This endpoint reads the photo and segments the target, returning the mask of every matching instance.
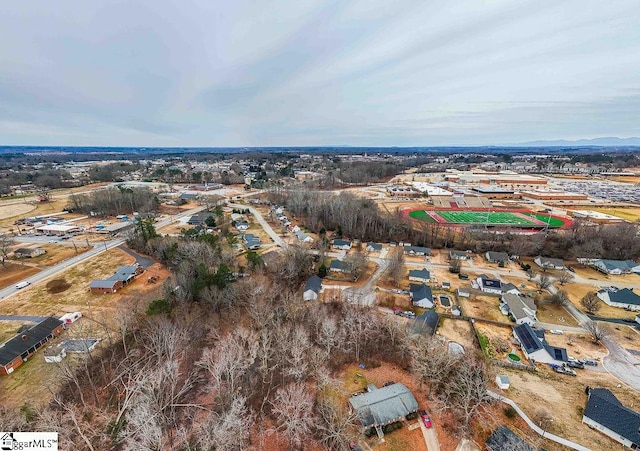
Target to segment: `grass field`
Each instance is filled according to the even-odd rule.
[[[425,210],[421,210],[410,211],[409,216],[412,218],[423,222],[434,223],[436,222],[434,218],[427,214]]]
[[[562,227],[565,223],[560,219],[541,214],[531,213],[518,213],[506,211],[481,211],[459,210],[435,210],[432,212],[434,216],[423,210],[413,210],[408,215],[410,218],[425,222],[441,222],[435,218],[440,217],[445,223],[452,224],[486,224],[496,226],[502,225],[524,227],[542,227],[548,223],[550,227]]]

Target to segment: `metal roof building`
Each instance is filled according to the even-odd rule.
[[[364,429],[375,427],[381,437],[382,433],[381,427],[394,422],[403,420],[405,416],[418,410],[418,403],[416,399],[406,386],[400,383],[396,383],[391,385],[349,398],[349,402],[355,412]]]

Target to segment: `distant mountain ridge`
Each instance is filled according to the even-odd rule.
[[[568,147],[581,146],[594,146],[598,147],[619,146],[640,146],[640,137],[630,137],[626,138],[612,137],[599,137],[601,138],[572,140],[542,140],[515,144],[516,146],[537,147],[564,146]]]

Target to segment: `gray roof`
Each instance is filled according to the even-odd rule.
[[[598,423],[623,437],[637,445],[640,445],[640,414],[622,405],[612,392],[606,389],[600,388],[591,388],[584,412],[584,416]]]
[[[487,254],[488,259],[493,262],[508,261],[509,257],[507,253],[503,252],[500,252],[488,251]]]
[[[497,279],[492,279],[490,278],[485,275],[480,275],[479,277],[481,280],[482,287],[489,288],[501,289],[501,281]]]
[[[95,280],[91,282],[89,286],[90,288],[109,289],[113,289],[115,285],[119,280],[113,279],[109,279],[105,280]]]
[[[424,268],[420,270],[409,270],[409,275],[410,279],[412,277],[428,280],[430,279],[430,272],[425,268]]]
[[[423,247],[417,246],[405,246],[404,249],[404,253],[410,253],[419,254],[430,255],[430,248]]]
[[[318,294],[321,289],[322,285],[322,279],[316,275],[313,275],[308,279],[304,289],[305,292],[309,290],[311,290]]]
[[[502,299],[508,306],[511,313],[516,320],[527,317],[531,317],[534,319],[529,313],[525,312],[525,308],[535,313],[537,310],[534,300],[532,298],[509,293],[502,294]]]
[[[450,256],[454,256],[460,258],[467,258],[468,256],[467,252],[463,251],[453,250],[452,249],[449,253]]]
[[[412,326],[412,330],[414,333],[423,334],[433,335],[434,334],[439,322],[439,315],[435,311],[431,310],[427,310],[422,314],[416,317],[414,321]]]
[[[347,240],[339,239],[334,239],[333,244],[333,246],[338,247],[347,246],[351,246],[351,242]]]
[[[609,291],[609,298],[611,302],[622,303],[627,304],[640,305],[640,296],[633,291],[627,288],[626,288],[615,291]]]
[[[424,284],[410,284],[410,291],[411,297],[413,301],[421,301],[419,300],[427,299],[432,302],[433,300],[432,292],[430,287]]]
[[[369,242],[368,244],[367,242],[366,248],[371,248],[375,251],[379,251],[382,250],[382,244],[377,243],[373,242]]]
[[[355,411],[363,427],[368,428],[373,426],[384,425],[394,422],[413,412],[417,411],[418,407],[418,402],[412,393],[402,383],[396,383],[373,391],[349,398],[349,402]]]
[[[635,261],[629,260],[606,260],[602,259],[604,260],[599,260],[607,270],[619,269],[623,271],[629,271],[639,265]]]
[[[133,266],[121,266],[116,270],[115,274],[106,279],[111,281],[115,280],[119,280],[125,282],[126,282],[135,276],[137,268],[134,264]]]
[[[505,283],[507,284],[502,284],[501,287],[503,292],[508,292],[514,289],[518,291],[519,291],[518,287],[515,285],[511,283]]]
[[[309,235],[301,231],[297,231],[296,233],[295,231],[298,240],[303,241],[308,238],[309,238]]]

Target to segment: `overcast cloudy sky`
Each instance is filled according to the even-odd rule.
[[[605,136],[640,136],[640,3],[636,0],[510,0],[366,1],[256,0],[252,1],[174,0],[30,0],[1,2],[0,9],[0,144],[47,145],[217,146],[324,145],[472,145],[510,143],[542,139],[572,139]]]

